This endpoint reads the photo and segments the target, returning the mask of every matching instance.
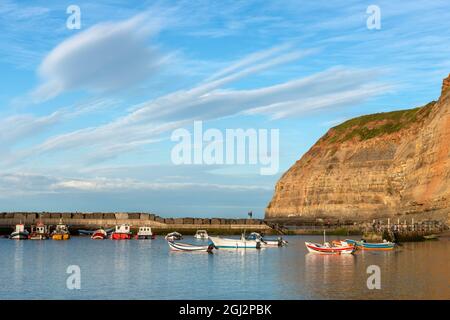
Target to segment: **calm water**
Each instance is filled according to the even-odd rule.
[[[436,241],[404,244],[393,252],[359,252],[355,255],[329,256],[307,254],[304,240],[322,241],[320,236],[291,236],[285,238],[290,242],[288,247],[257,250],[238,250],[220,249],[213,254],[177,252],[170,252],[164,239],[136,241],[95,241],[82,237],[74,237],[68,241],[15,241],[0,238],[0,299],[381,299],[450,299],[450,242],[449,238]],[[81,269],[81,290],[70,290],[66,288],[67,270],[68,265],[78,265]],[[365,269],[370,265],[378,265],[381,269],[381,290],[368,290],[366,283],[368,275]],[[188,237],[184,242],[201,242]]]

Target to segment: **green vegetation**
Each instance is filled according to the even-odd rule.
[[[386,134],[390,134],[401,130],[422,119],[426,118],[430,112],[433,105],[437,102],[433,101],[424,106],[412,109],[366,115],[351,119],[337,126],[332,128],[330,132],[332,136],[329,140],[331,142],[343,142],[358,137],[360,141],[366,140]]]

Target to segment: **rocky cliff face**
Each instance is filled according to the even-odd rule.
[[[440,99],[420,108],[364,116],[350,120],[329,130],[310,150],[287,171],[277,183],[274,195],[266,210],[266,218],[279,218],[294,217],[319,218],[328,217],[352,219],[362,219],[439,211],[447,215],[450,210],[450,75],[443,83]]]

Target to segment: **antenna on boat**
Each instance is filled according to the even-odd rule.
[[[324,228],[323,235],[323,243],[327,242],[326,241],[326,233]]]

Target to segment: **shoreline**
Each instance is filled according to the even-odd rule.
[[[393,227],[394,219],[377,219],[378,230],[374,229],[376,220],[322,219],[282,219],[278,220],[270,219],[202,218],[187,217],[183,218],[164,218],[151,213],[83,213],[77,212],[73,213],[27,212],[0,212],[0,235],[9,234],[16,224],[23,223],[27,227],[41,222],[46,225],[53,226],[61,222],[69,227],[70,232],[74,235],[78,234],[78,230],[94,230],[100,228],[110,228],[117,225],[126,224],[130,225],[132,231],[136,232],[139,227],[144,226],[151,227],[154,232],[160,235],[175,231],[188,235],[193,235],[198,230],[206,229],[209,235],[239,235],[245,232],[249,233],[254,232],[269,235],[321,235],[325,231],[327,235],[344,236],[361,235],[369,239],[387,238],[385,232],[391,230],[389,226]],[[424,219],[420,222],[413,219],[411,224],[405,220],[398,219],[398,225],[401,229],[396,235],[397,240],[402,242],[413,241],[423,241],[425,235],[438,234],[448,231],[448,226],[442,221],[433,221]]]

